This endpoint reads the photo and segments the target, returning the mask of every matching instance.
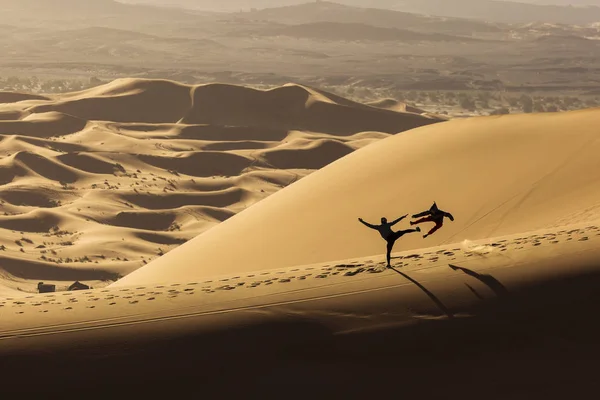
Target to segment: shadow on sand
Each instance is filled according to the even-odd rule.
[[[508,295],[508,291],[505,286],[492,276],[488,274],[480,274],[476,272],[466,268],[460,267],[452,264],[448,264],[450,268],[456,271],[460,271],[466,274],[475,278],[487,286],[499,297],[503,297]],[[470,285],[466,284],[469,288],[475,295],[480,298],[484,298],[476,292]]]
[[[597,361],[600,357],[600,325],[596,316],[600,302],[600,273],[578,274],[566,271],[559,278],[549,277],[536,283],[525,283],[511,287],[510,297],[494,297],[453,307],[454,318],[408,320],[398,324],[385,324],[368,330],[334,333],[323,320],[314,319],[307,315],[294,316],[284,313],[263,313],[250,324],[242,317],[236,325],[223,329],[217,324],[179,326],[171,324],[167,335],[144,334],[141,324],[103,343],[91,335],[86,341],[75,335],[62,335],[67,344],[59,349],[49,347],[35,353],[22,351],[0,355],[4,394],[31,394],[48,397],[93,393],[95,398],[112,398],[124,391],[135,394],[136,398],[157,395],[189,397],[196,395],[221,398],[258,395],[292,398],[357,397],[382,393],[393,397],[427,399],[447,398],[496,400],[505,399],[547,399],[587,398],[598,390]],[[396,271],[424,291],[441,309],[449,313],[436,296],[406,274]],[[215,322],[224,316],[214,314]],[[459,289],[454,286],[445,296]]]
[[[388,267],[397,273],[413,283],[423,291],[436,305],[449,319],[453,318],[453,314],[437,297],[420,283],[409,276],[393,267]]]

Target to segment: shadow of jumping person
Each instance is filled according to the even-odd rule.
[[[486,285],[499,297],[503,297],[508,295],[508,291],[505,286],[492,276],[488,274],[480,274],[476,272],[469,269],[450,264],[449,263],[449,267],[455,271],[460,271],[464,273],[477,279]]]
[[[413,283],[427,295],[445,315],[450,319],[454,317],[453,313],[439,300],[439,298],[417,281],[406,274],[392,267],[390,268],[403,277]]]
[[[397,231],[397,232],[392,231],[391,227],[400,221],[407,217],[407,214],[389,223],[385,217],[381,217],[381,224],[377,225],[374,225],[364,221],[362,218],[357,218],[361,223],[370,228],[378,231],[383,239],[387,241],[387,254],[386,252],[387,267],[391,269],[391,252],[394,245],[397,240],[404,235],[408,233],[416,232],[420,232],[420,228]]]

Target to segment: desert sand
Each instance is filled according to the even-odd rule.
[[[595,389],[595,364],[600,351],[595,307],[599,299],[600,215],[598,109],[561,113],[471,118],[442,122],[413,113],[402,113],[353,104],[308,88],[290,86],[268,93],[227,86],[187,87],[169,82],[121,81],[95,91],[5,105],[13,126],[31,132],[40,121],[72,127],[69,140],[23,139],[26,135],[5,137],[14,154],[6,158],[5,191],[18,182],[63,196],[47,215],[31,206],[29,218],[5,216],[0,222],[20,221],[11,241],[24,226],[82,232],[70,247],[99,252],[99,243],[111,250],[143,254],[149,237],[180,237],[178,231],[155,233],[165,209],[191,208],[199,216],[232,206],[228,218],[205,225],[180,217],[176,220],[195,238],[142,266],[115,261],[67,266],[29,260],[18,250],[9,260],[61,279],[65,274],[122,272],[127,275],[106,287],[83,291],[44,294],[4,293],[0,301],[0,361],[7,394],[67,395],[72,391],[110,397],[127,391],[130,395],[197,396],[361,397],[382,394],[393,397],[498,399],[579,397]],[[385,268],[385,244],[377,233],[358,223],[358,217],[375,224],[382,215],[391,218],[410,214],[394,228],[406,229],[411,214],[427,209],[434,200],[456,218],[429,238],[410,233],[396,243],[392,268]],[[134,177],[165,177],[174,167],[180,168],[173,192]],[[95,145],[95,149],[58,155],[47,148],[39,155],[23,149],[42,143],[65,149]],[[259,179],[289,178],[291,170],[300,177],[283,189],[258,185]],[[167,89],[173,100],[151,112],[135,105],[148,104]],[[121,221],[135,221],[124,228],[114,222],[124,201],[132,207]],[[76,189],[99,181],[112,171],[107,184],[115,189]],[[59,189],[55,182],[70,176],[73,189]],[[216,101],[221,90],[229,93],[230,108]],[[228,170],[233,178],[216,177],[215,166]],[[270,143],[247,150],[239,142]],[[165,142],[169,148],[142,155]],[[202,147],[215,142],[222,148],[210,151]],[[247,188],[273,188],[258,195]],[[252,206],[234,208],[249,197]],[[5,207],[25,207],[5,200]],[[77,206],[93,210],[76,214]],[[269,132],[287,132],[273,139]],[[209,207],[198,199],[213,199]],[[238,140],[222,140],[228,133]]]
[[[76,279],[97,288],[105,286],[275,192],[333,161],[373,142],[411,128],[441,120],[431,116],[422,116],[418,111],[396,112],[357,103],[313,89],[292,84],[266,91],[221,84],[190,86],[163,80],[118,79],[109,84],[79,92],[48,96],[0,92],[0,156],[0,209],[2,290],[34,292],[39,280],[64,288]]]

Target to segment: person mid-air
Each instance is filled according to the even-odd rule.
[[[412,214],[412,218],[425,217],[415,221],[411,221],[410,224],[411,225],[419,224],[425,222],[434,222],[435,225],[427,234],[423,235],[423,239],[431,235],[436,231],[443,226],[443,221],[444,217],[448,218],[452,221],[454,221],[454,217],[450,213],[440,210],[434,202],[430,209],[426,211],[413,215]]]
[[[398,231],[396,232],[392,231],[391,227],[403,219],[407,217],[407,215],[405,215],[389,223],[386,218],[382,216],[380,225],[373,225],[366,222],[361,218],[357,218],[361,223],[368,227],[378,231],[382,237],[387,243],[387,252],[386,256],[387,262],[387,267],[391,269],[391,251],[394,245],[395,241],[405,234],[413,232],[420,232],[420,228],[405,230]]]

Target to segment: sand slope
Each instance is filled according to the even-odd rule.
[[[189,86],[166,80],[121,79],[84,91],[48,96],[38,96],[0,92],[0,246],[2,282],[8,289],[34,291],[39,280],[57,284],[61,290],[76,279],[96,287],[106,285],[293,182],[329,163],[375,141],[401,131],[440,120],[417,114],[381,110],[306,87],[292,84],[266,91],[220,84]]]
[[[398,389],[398,376],[402,376],[402,393],[428,398],[460,394],[462,398],[480,398],[482,391],[490,399],[521,398],[544,394],[544,398],[560,398],[589,390],[594,384],[598,326],[591,316],[598,298],[598,258],[600,254],[600,229],[597,225],[577,224],[561,229],[551,229],[475,242],[459,243],[398,253],[391,270],[372,257],[238,274],[225,274],[192,282],[173,275],[160,284],[128,286],[0,299],[0,361],[5,364],[4,377],[14,383],[6,388],[9,393],[64,394],[64,376],[69,376],[70,388],[109,394],[114,388],[135,390],[137,394],[185,394],[198,389],[203,393],[274,394],[295,386],[293,399],[309,393],[365,395],[375,390],[393,393]],[[26,384],[33,373],[37,385]],[[106,380],[117,382],[107,387]]]
[[[187,279],[197,279],[221,273],[242,273],[259,269],[277,268],[372,255],[382,258],[385,246],[378,234],[357,222],[358,216],[375,224],[382,215],[390,219],[428,209],[434,199],[442,209],[452,212],[456,219],[453,223],[448,221],[434,236],[424,239],[418,234],[405,235],[396,245],[397,251],[516,233],[598,219],[600,215],[600,158],[600,139],[596,128],[600,122],[600,109],[592,109],[568,113],[487,117],[459,120],[420,128],[382,140],[336,161],[287,188],[273,195],[114,284],[115,286],[155,283],[174,276]],[[397,224],[396,229],[407,229],[407,220]],[[422,228],[427,231],[434,224],[423,224]]]

